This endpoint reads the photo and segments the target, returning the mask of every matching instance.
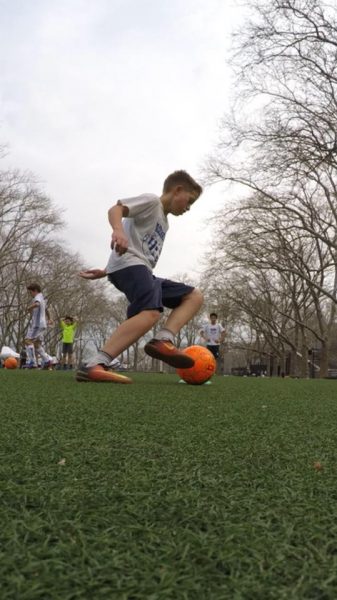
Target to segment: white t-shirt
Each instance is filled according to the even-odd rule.
[[[30,323],[31,328],[46,328],[46,302],[42,293],[38,293],[33,299],[33,303],[39,303],[39,306],[33,309],[31,318]]]
[[[151,270],[155,267],[161,252],[165,236],[169,227],[168,220],[164,213],[161,201],[159,197],[153,194],[144,194],[137,197],[125,199],[119,202],[130,210],[127,218],[123,218],[123,227],[129,240],[127,252],[120,256],[116,253],[115,249],[111,252],[106,269],[108,274],[130,266],[139,265],[145,265]]]
[[[219,345],[220,343],[221,334],[224,330],[224,327],[219,323],[215,323],[214,325],[210,323],[209,323],[202,328],[203,336],[206,340],[207,345]]]

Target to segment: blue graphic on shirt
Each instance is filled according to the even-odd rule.
[[[146,234],[143,238],[142,242],[142,246],[144,254],[148,259],[152,267],[155,266],[159,258],[162,249],[163,243],[166,233],[163,229],[159,222],[158,224],[157,222],[154,232],[150,234]]]

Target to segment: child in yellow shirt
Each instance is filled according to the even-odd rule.
[[[67,316],[60,319],[60,325],[62,332],[62,351],[61,366],[64,370],[73,368],[73,344],[75,336],[77,325],[77,321],[75,317]]]

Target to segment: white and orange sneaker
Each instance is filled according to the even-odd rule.
[[[96,365],[91,367],[81,366],[76,375],[76,380],[79,382],[111,383],[115,383],[128,384],[133,383],[131,379],[126,376],[108,369],[102,365]]]

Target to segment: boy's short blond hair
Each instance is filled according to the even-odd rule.
[[[163,187],[163,193],[169,192],[175,187],[180,185],[188,191],[196,192],[199,197],[202,192],[202,188],[185,170],[179,170],[172,173],[165,179]]]

